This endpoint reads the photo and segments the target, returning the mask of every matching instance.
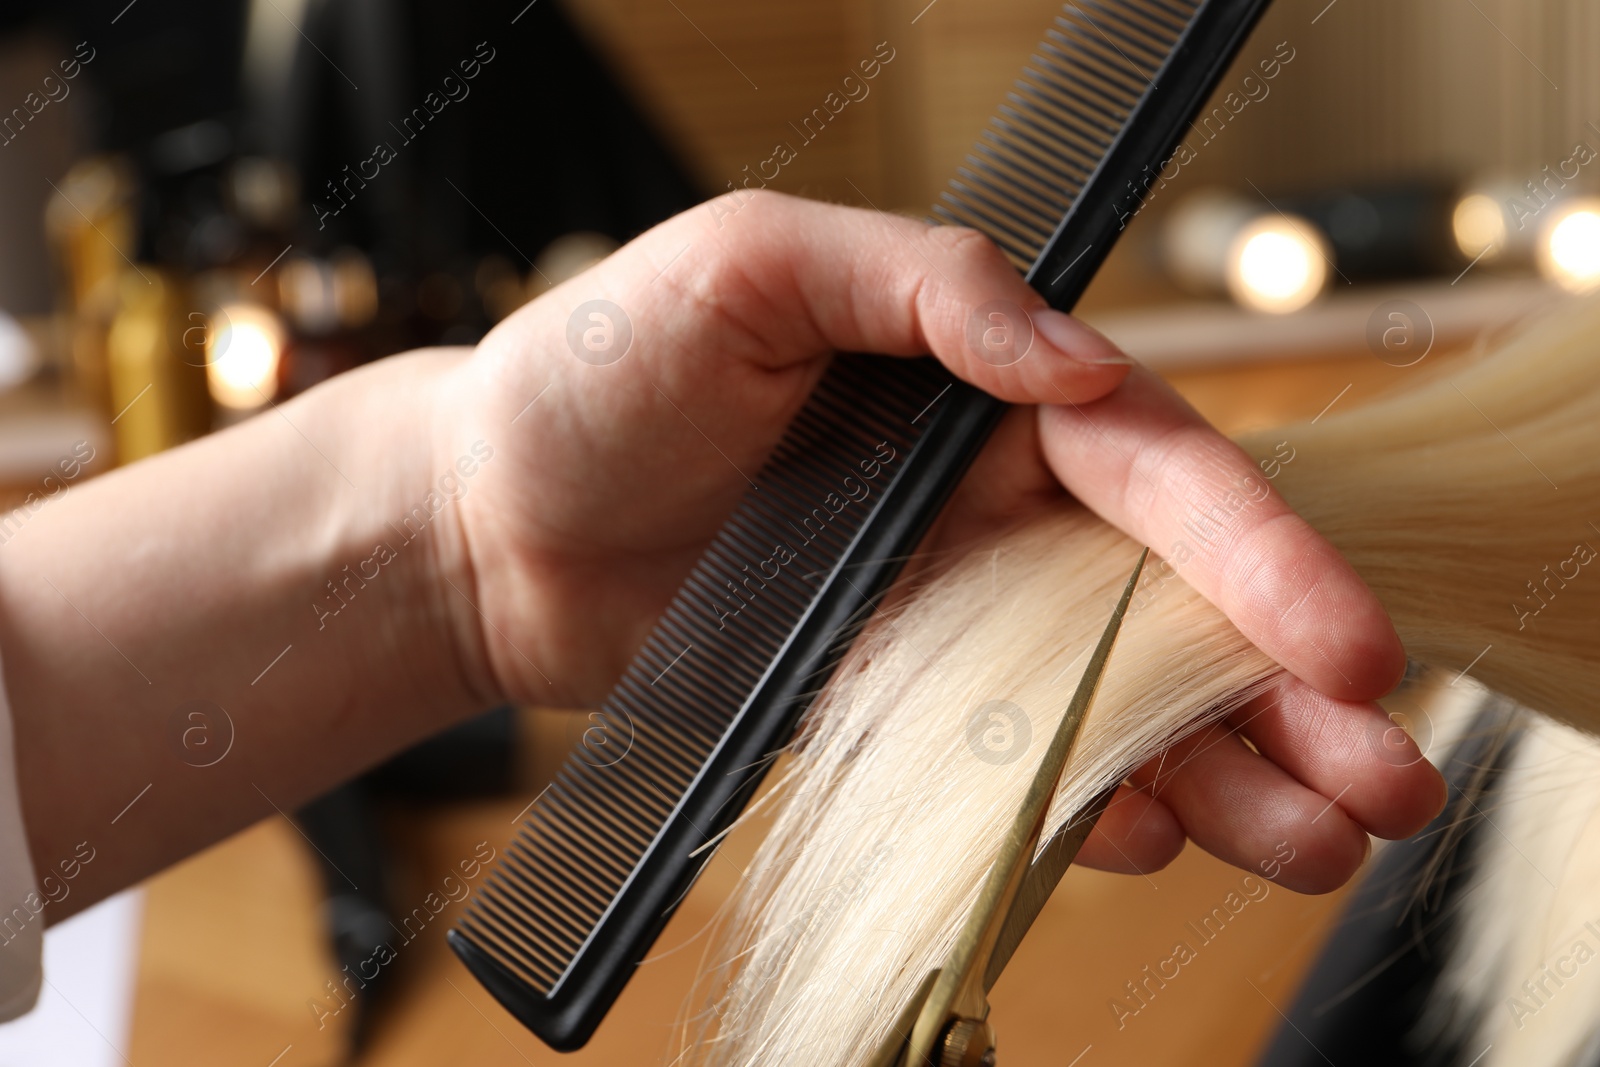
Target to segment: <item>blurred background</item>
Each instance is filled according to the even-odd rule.
[[[722,0],[53,0],[14,0],[0,12],[0,507],[37,508],[75,483],[258,413],[352,366],[418,345],[474,343],[497,321],[654,223],[713,196],[760,185],[805,196],[922,215],[950,177],[1058,8],[1052,0],[841,0],[756,4]],[[1600,278],[1600,0],[1278,0],[1169,164],[1081,307],[1086,318],[1161,372],[1229,432],[1309,417],[1395,387]],[[453,963],[441,936],[460,905],[416,911],[445,874],[504,842],[567,748],[594,724],[581,712],[504,708],[411,752],[284,819],[276,817],[51,933],[45,999],[34,1017],[0,1029],[0,1063],[310,1065],[555,1062]],[[1202,971],[1120,1026],[1110,1004],[1181,928],[1233,888],[1238,874],[1191,852],[1154,879],[1072,874],[995,997],[1006,1063],[1257,1063],[1346,902],[1271,894],[1193,968]],[[668,1046],[711,918],[752,844],[747,831],[710,870],[580,1063],[650,1063]],[[407,949],[370,982],[348,976],[402,925]],[[1426,693],[1410,699],[1408,728],[1426,722]]]

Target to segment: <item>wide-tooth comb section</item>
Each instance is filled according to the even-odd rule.
[[[1025,70],[932,211],[936,221],[979,229],[995,241],[1020,271],[1033,265],[1187,28],[1201,3],[1181,0],[1116,4],[1095,0],[1068,4],[1033,54]]]
[[[841,356],[662,618],[549,789],[540,797],[449,941],[471,971],[521,1021],[556,1049],[575,1049],[588,1039],[753,791],[773,754],[788,742],[799,714],[895,576],[1004,412],[1005,405],[957,380],[933,361]],[[973,226],[992,237],[1052,306],[1068,311],[1141,201],[1148,172],[1166,159],[1267,2],[1263,0],[1076,0],[1056,21],[932,213],[937,221]]]

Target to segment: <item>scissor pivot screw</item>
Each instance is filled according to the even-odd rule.
[[[995,1067],[995,1034],[987,1021],[967,1018],[958,1018],[951,1023],[943,1035],[939,1067]]]

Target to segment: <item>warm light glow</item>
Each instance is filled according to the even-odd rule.
[[[235,410],[251,410],[264,404],[276,395],[278,365],[283,343],[283,330],[276,316],[268,309],[252,305],[239,304],[222,307],[213,318],[214,328],[207,336],[207,380],[210,393],[218,405]]]
[[[1258,201],[1253,202],[1230,190],[1215,188],[1201,188],[1181,198],[1162,221],[1160,254],[1167,271],[1180,286],[1196,294],[1215,295],[1226,292],[1228,262],[1233,240],[1244,227],[1262,214],[1265,206]]]
[[[1581,292],[1600,286],[1600,199],[1583,199],[1563,204],[1543,232],[1539,250],[1540,269],[1544,275],[1570,291]]]
[[[1306,306],[1322,291],[1328,276],[1327,246],[1313,223],[1303,218],[1275,215],[1258,218],[1243,229],[1235,239],[1230,250],[1228,268],[1228,289],[1237,302],[1252,309],[1274,313],[1288,313]]]
[[[1470,259],[1490,260],[1496,258],[1504,247],[1508,236],[1504,210],[1498,200],[1486,193],[1476,192],[1463,196],[1454,209],[1452,220],[1454,238],[1461,253]]]

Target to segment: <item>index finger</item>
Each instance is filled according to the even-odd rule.
[[[1222,610],[1244,635],[1304,682],[1327,695],[1348,701],[1372,700],[1394,688],[1405,670],[1405,652],[1385,610],[1346,560],[1289,507],[1245,451],[1220,434],[1153,372],[1136,367],[1118,390],[1092,403],[1041,407],[1041,445],[1054,474],[1085,504],[1165,558],[1189,584]]]
[[[769,367],[781,368],[838,350],[913,357],[932,353],[955,375],[989,394],[1011,403],[1034,403],[1064,395],[1076,401],[1103,396],[1119,385],[1130,361],[1100,334],[1045,304],[988,237],[973,229],[932,225],[878,211],[836,206],[762,192],[745,195],[737,218],[726,222],[699,211],[678,216],[639,240],[625,266],[636,280],[641,336],[653,321],[682,323],[686,304],[730,323],[734,339],[760,338],[754,356]],[[671,257],[690,248],[659,288],[648,283]],[[703,367],[704,329],[688,353]],[[995,350],[988,345],[995,337],[1006,339]]]

